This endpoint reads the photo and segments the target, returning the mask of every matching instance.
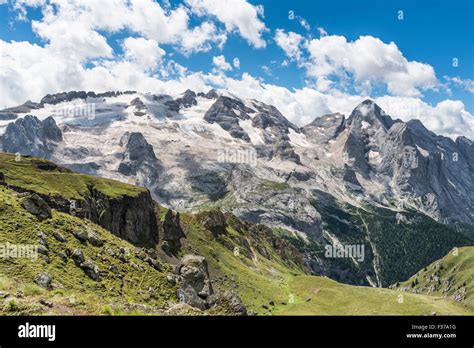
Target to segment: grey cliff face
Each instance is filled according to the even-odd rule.
[[[3,151],[13,153],[20,153],[26,155],[32,155],[46,158],[50,158],[53,150],[62,139],[62,135],[61,131],[57,126],[53,118],[49,117],[43,121],[41,121],[35,116],[28,115],[23,118],[17,120],[7,126],[5,133],[2,137],[2,145]]]
[[[223,214],[232,213],[245,220],[288,231],[305,242],[304,262],[314,273],[332,276],[337,275],[341,281],[378,286],[394,279],[394,275],[383,274],[383,263],[394,259],[393,255],[384,255],[386,245],[399,243],[406,245],[422,231],[430,246],[430,256],[445,250],[436,246],[440,236],[429,232],[434,224],[447,233],[444,249],[466,241],[454,233],[452,226],[458,222],[474,225],[474,145],[472,140],[462,137],[452,140],[429,131],[417,120],[406,122],[394,120],[372,101],[367,100],[358,105],[348,117],[338,113],[321,116],[299,129],[274,107],[255,100],[246,100],[212,90],[206,93],[187,91],[178,96],[138,94],[120,98],[120,103],[106,101],[98,110],[108,108],[119,115],[114,124],[95,127],[62,123],[59,130],[52,118],[42,122],[32,116],[19,119],[7,127],[3,140],[4,151],[25,153],[45,157],[56,155],[67,167],[95,175],[103,175],[123,181],[130,180],[148,188],[156,201],[165,206],[180,211],[197,212],[207,208],[221,209]],[[366,260],[360,263],[348,259],[346,263],[327,259],[317,253],[325,244],[346,243],[365,244]],[[162,247],[172,253],[180,245],[179,215],[169,214],[160,233]],[[217,154],[228,148],[232,154],[256,153],[256,161],[219,159]],[[45,97],[45,105],[84,96],[80,91]],[[384,222],[400,230],[373,235]],[[150,122],[145,125],[137,125],[133,112],[142,112]],[[107,137],[108,148],[102,152],[100,137]],[[221,232],[220,217],[216,215],[213,225]],[[385,244],[378,244],[381,239],[394,237]],[[126,232],[129,238],[136,239],[135,232]],[[91,146],[87,136],[98,140]]]
[[[254,113],[254,111],[244,105],[241,101],[224,96],[220,96],[207,112],[204,116],[204,120],[210,123],[217,123],[232,136],[235,138],[241,139],[247,142],[251,141],[248,135],[239,124],[239,120],[246,120],[250,119],[249,113]]]
[[[141,133],[135,132],[125,135],[121,140],[127,143],[125,149],[122,161],[118,168],[118,172],[126,176],[133,176],[137,178],[139,183],[144,186],[152,186],[156,184],[162,170],[162,166],[155,154],[153,147],[149,144]]]
[[[346,119],[345,120],[345,116],[339,113],[334,113],[332,114],[324,115],[317,118],[309,124],[302,128],[303,133],[309,138],[314,141],[318,143],[326,143],[330,140],[335,139],[344,128]]]

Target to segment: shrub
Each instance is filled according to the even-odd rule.
[[[104,305],[102,309],[102,313],[105,315],[113,315],[113,312],[111,307],[109,306],[111,305]]]
[[[18,311],[19,308],[17,303],[15,299],[11,298],[7,303],[6,308],[7,311],[12,312]]]

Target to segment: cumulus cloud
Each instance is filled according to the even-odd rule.
[[[13,9],[17,11],[17,20],[22,21],[27,21],[27,8],[30,7],[40,7],[45,5],[46,4],[46,0],[17,0],[13,2]],[[8,3],[8,0],[1,0],[0,5]]]
[[[440,84],[432,66],[420,62],[407,60],[394,42],[386,43],[377,38],[370,36],[362,36],[354,41],[348,41],[344,36],[332,35],[328,36],[326,31],[322,28],[318,28],[321,37],[317,39],[307,39],[299,34],[292,32],[286,32],[282,29],[277,29],[274,38],[276,43],[285,53],[287,60],[284,65],[288,65],[288,61],[296,61],[299,67],[304,68],[308,77],[314,80],[314,87],[320,91],[327,92],[333,89],[345,89],[352,86],[358,93],[370,95],[372,88],[376,86],[385,86],[390,94],[397,96],[412,97],[421,97],[424,90],[439,88]]]
[[[290,32],[286,33],[283,29],[277,29],[274,39],[278,46],[282,48],[288,58],[292,60],[300,61],[302,57],[302,53],[300,47],[302,43],[304,38],[300,35],[294,32]]]
[[[322,27],[318,27],[317,29],[320,35],[320,37],[323,37],[328,35],[327,31]]]
[[[173,9],[169,8],[164,8],[157,2],[150,0],[50,0],[48,5],[43,6],[43,18],[32,23],[33,30],[42,38],[63,49],[67,49],[66,45],[78,43],[87,47],[85,38],[89,37],[93,40],[106,40],[97,31],[102,31],[110,33],[115,33],[123,30],[127,30],[162,44],[173,44],[185,54],[202,51],[209,51],[214,44],[221,49],[227,38],[225,33],[217,28],[214,23],[206,21],[195,27],[190,27],[188,9],[181,5]]]
[[[213,64],[215,67],[215,71],[225,71],[232,70],[232,66],[228,63],[223,55],[218,55],[220,56],[214,56],[212,62],[213,60]]]
[[[232,32],[235,30],[252,45],[257,48],[262,48],[266,46],[265,42],[262,38],[262,34],[266,29],[265,25],[259,17],[263,17],[263,6],[253,6],[245,0],[229,0],[225,1],[219,0],[185,0],[195,14],[202,16],[212,16],[216,18],[225,25],[227,31]]]
[[[423,90],[437,87],[438,83],[433,68],[426,64],[407,60],[394,43],[385,43],[371,36],[364,36],[354,41],[348,41],[342,36],[328,36],[321,32],[321,39],[308,39],[296,33],[277,30],[274,37],[276,44],[284,50],[288,61],[293,60],[306,71],[307,77],[315,79],[315,84],[292,90],[284,87],[266,83],[261,79],[244,72],[239,79],[226,76],[225,72],[240,68],[240,60],[235,58],[229,64],[223,55],[214,56],[212,73],[192,72],[176,62],[159,46],[170,45],[187,55],[199,51],[207,51],[214,47],[223,47],[229,32],[237,32],[255,47],[262,47],[266,44],[261,36],[266,29],[262,21],[263,10],[242,0],[234,0],[234,7],[209,0],[187,0],[188,5],[200,16],[206,16],[201,23],[191,26],[189,9],[183,6],[162,5],[151,0],[50,0],[48,5],[39,0],[25,0],[17,3],[23,6],[42,6],[43,19],[32,21],[32,28],[45,42],[41,45],[24,42],[7,42],[0,40],[0,106],[5,107],[17,105],[29,99],[37,101],[48,93],[72,90],[93,90],[97,91],[134,89],[145,92],[177,94],[189,88],[198,91],[206,91],[212,87],[226,89],[243,98],[253,98],[277,106],[295,125],[304,126],[315,118],[330,112],[341,112],[347,114],[369,94],[373,85],[384,84],[392,96],[381,97],[376,100],[390,115],[406,120],[418,118],[432,131],[452,137],[463,134],[474,139],[473,117],[459,100],[445,100],[433,106],[419,99]],[[113,51],[107,40],[108,33],[117,33],[122,31],[129,32],[130,36],[121,42],[123,53],[119,55]],[[472,91],[472,80],[446,77],[447,83]],[[337,88],[336,83],[353,82],[357,92]],[[214,23],[215,18],[224,24]]]
[[[26,42],[17,42],[13,41],[8,43],[0,39],[0,78],[2,82],[0,85],[0,104],[3,106],[13,106],[24,102],[28,99],[33,100],[38,100],[47,93],[68,90],[73,86],[82,85],[84,67],[80,63],[67,57],[58,56],[52,53],[50,49]]]
[[[454,77],[444,76],[444,79],[449,83],[453,85],[461,88],[471,93],[474,93],[474,80],[468,79],[463,79],[459,77]]]
[[[433,106],[417,98],[396,97],[390,96],[386,96],[375,99],[376,101],[388,115],[406,121],[413,119],[418,119],[430,130],[436,133],[450,137],[454,139],[462,134],[474,140],[474,116],[466,110],[463,102],[459,100],[445,100],[440,102]]]
[[[156,41],[150,39],[140,38],[135,38],[129,37],[123,41],[122,47],[124,51],[124,55],[127,60],[134,62],[140,66],[144,70],[156,68],[161,61],[162,57],[165,55],[165,51],[161,49]]]
[[[79,22],[71,22],[63,20],[56,20],[50,23],[46,22],[39,22],[35,21],[32,25],[37,34],[45,40],[49,42],[47,48],[52,52],[65,58],[72,59],[82,62],[87,59],[103,57],[110,58],[113,56],[113,50],[107,42],[105,37],[97,32],[89,28],[85,23]]]
[[[204,22],[199,26],[194,28],[184,35],[180,41],[181,48],[184,53],[188,54],[196,52],[207,52],[212,48],[212,44],[214,44],[221,49],[225,43],[227,39],[227,35],[223,32],[218,30],[214,24],[209,22]]]
[[[362,36],[356,40],[349,43],[344,36],[332,35],[310,40],[307,45],[310,57],[307,63],[308,75],[322,81],[321,85],[328,88],[334,84],[333,77],[343,78],[349,74],[353,76],[355,83],[381,83],[386,85],[387,89],[391,94],[399,96],[417,97],[422,95],[421,90],[430,89],[435,89],[439,84],[432,66],[415,61],[408,61],[393,41],[387,44],[372,36]]]

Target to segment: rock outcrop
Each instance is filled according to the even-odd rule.
[[[48,219],[52,217],[51,213],[51,209],[48,205],[40,196],[36,194],[31,195],[26,197],[22,200],[22,207],[30,213],[36,216],[40,220],[44,220]]]
[[[23,104],[19,106],[15,107],[8,108],[1,110],[0,111],[0,119],[1,121],[10,120],[15,120],[18,116],[18,114],[27,113],[33,110],[39,109],[43,107],[41,104],[32,102],[33,101],[28,101]]]
[[[207,301],[210,296],[214,293],[211,283],[209,275],[207,263],[204,257],[201,256],[188,254],[183,257],[180,263],[177,267],[177,274],[179,277],[179,282],[178,297],[180,301],[202,310],[206,309],[210,306]]]
[[[97,93],[90,91],[89,92],[83,91],[72,91],[68,92],[64,92],[55,94],[49,94],[42,98],[40,102],[41,105],[47,104],[51,104],[53,105],[74,100],[77,99],[98,98],[114,97],[119,96],[125,94],[133,94],[137,92],[133,91],[123,91],[125,92],[117,91],[110,91],[102,93]]]
[[[208,270],[207,262],[204,257],[196,255],[188,254],[183,257],[176,269],[177,276],[172,278],[179,284],[178,295],[180,302],[202,310],[205,310],[217,306],[224,310],[229,314],[238,315],[246,315],[247,311],[246,307],[238,295],[231,291],[221,292],[214,292]]]
[[[207,112],[204,116],[204,120],[210,123],[218,123],[224,130],[228,131],[231,136],[245,141],[250,142],[250,137],[239,124],[239,120],[247,120],[251,118],[248,114],[255,113],[255,111],[244,105],[242,101],[224,96],[220,96]]]
[[[126,143],[125,150],[122,161],[118,168],[118,172],[126,176],[133,176],[139,184],[146,187],[150,187],[156,185],[162,170],[162,164],[155,155],[153,147],[149,144],[141,133],[135,132],[128,134],[127,132],[121,140],[122,143]]]
[[[89,193],[85,200],[78,202],[78,213],[86,217],[121,238],[138,245],[153,247],[157,245],[159,241],[158,225],[154,210],[154,203],[148,190],[134,196],[121,196],[116,198],[112,198],[99,191],[93,187],[89,185]]]
[[[160,223],[160,244],[162,249],[166,254],[170,255],[175,254],[180,250],[181,246],[181,239],[186,237],[182,229],[180,223],[180,217],[179,213],[175,213],[174,214],[172,210],[168,210],[164,218],[163,222]]]
[[[49,117],[43,121],[34,116],[28,115],[23,118],[18,119],[14,123],[10,123],[7,127],[5,133],[1,138],[3,151],[11,153],[20,153],[24,155],[31,155],[39,157],[50,158],[52,152],[57,145],[62,139],[62,135],[61,131],[57,126],[53,118]]]

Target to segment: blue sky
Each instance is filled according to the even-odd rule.
[[[76,15],[87,1],[69,0],[0,0],[2,55],[1,76],[5,99],[3,105],[37,97],[34,93],[18,83],[4,83],[8,77],[25,77],[26,69],[36,72],[29,83],[35,86],[38,93],[53,92],[66,88],[100,89],[109,87],[104,80],[112,86],[136,88],[134,81],[147,81],[137,86],[148,89],[177,88],[192,81],[198,90],[202,84],[226,88],[251,85],[255,81],[264,84],[266,93],[276,85],[296,94],[307,88],[315,91],[312,95],[327,101],[320,111],[331,110],[340,103],[328,100],[341,93],[345,97],[366,96],[374,98],[393,97],[391,101],[414,98],[434,108],[445,100],[462,102],[451,105],[449,111],[456,109],[464,121],[474,113],[474,2],[470,0],[449,1],[423,0],[314,0],[310,1],[256,0],[234,0],[226,6],[217,6],[215,0],[158,1],[158,6],[153,6],[152,0],[137,0],[149,13],[118,6],[110,0],[98,1],[106,10],[91,5],[85,16],[79,19]],[[39,66],[34,70],[24,58],[36,55],[56,63],[57,69],[49,70]],[[68,85],[60,69],[63,63],[74,75]],[[133,17],[134,22],[123,19],[112,19],[111,11],[123,12],[123,17]],[[209,32],[191,32],[205,23]],[[215,58],[221,56],[228,65],[216,65]],[[118,71],[127,71],[127,77],[117,81]],[[233,58],[239,58],[240,67],[232,65]],[[12,45],[12,40],[30,45]],[[123,45],[126,38],[132,38],[129,45]],[[276,39],[279,29],[282,43]],[[150,62],[148,57],[156,57],[156,62]],[[175,80],[165,85],[160,83],[167,80]],[[33,28],[34,20],[41,25]],[[193,41],[185,39],[195,34]],[[68,26],[74,21],[78,27]],[[43,50],[35,50],[35,43]],[[453,59],[457,59],[457,66],[453,66]],[[274,101],[275,95],[266,97]],[[321,105],[320,101],[308,105]],[[45,18],[49,8],[52,12]]]

